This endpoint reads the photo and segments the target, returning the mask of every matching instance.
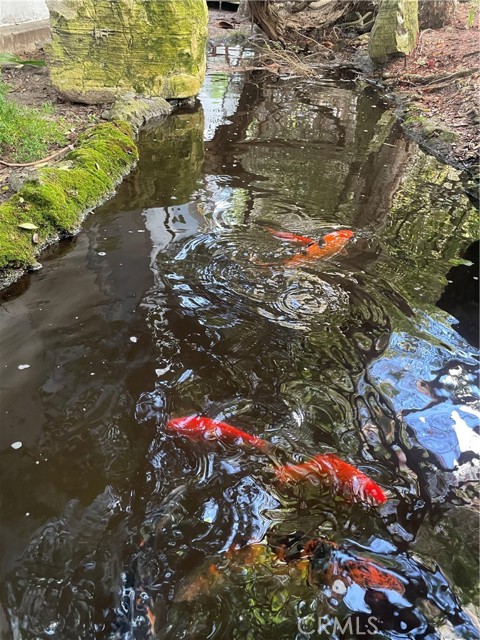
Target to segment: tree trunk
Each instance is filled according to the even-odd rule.
[[[419,21],[420,29],[438,29],[452,22],[455,10],[456,0],[419,0]]]

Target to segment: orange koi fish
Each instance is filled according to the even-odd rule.
[[[286,266],[293,266],[309,261],[329,258],[340,252],[354,235],[354,232],[350,230],[337,230],[327,234],[318,242],[309,237],[268,228],[268,230],[271,234],[280,239],[299,243],[305,245],[305,247],[302,252],[284,260],[280,263]],[[261,266],[274,266],[274,263],[266,263],[254,261]]]
[[[329,258],[340,252],[355,234],[350,230],[338,230],[325,235],[322,239],[321,244],[314,242],[308,245],[304,251],[284,261],[283,264],[287,266],[294,266],[301,263],[316,260]]]
[[[344,594],[350,585],[355,584],[366,590],[386,590],[395,592],[401,595],[405,594],[405,584],[392,571],[368,559],[354,556],[348,551],[326,540],[320,539],[313,539],[305,544],[305,548],[310,547],[308,556],[310,561],[309,580],[311,584],[323,584],[328,587],[333,588],[337,595]]]
[[[349,501],[369,501],[380,504],[386,502],[387,498],[380,486],[358,469],[332,454],[317,455],[312,459],[302,464],[281,466],[274,470],[279,481],[283,483],[297,482],[306,480],[315,485],[321,482],[329,484],[333,489],[341,494]]]
[[[208,567],[205,573],[198,573],[193,580],[182,585],[175,597],[175,602],[190,602],[195,600],[202,595],[209,594],[217,586],[221,585],[225,581],[225,576],[216,564],[211,563]]]
[[[342,567],[349,578],[355,583],[365,589],[384,589],[394,591],[400,594],[405,593],[405,586],[397,577],[382,567],[382,568],[364,559],[359,559],[355,560],[347,560],[342,563]]]
[[[150,633],[153,638],[155,638],[155,625],[156,619],[154,615],[148,606],[146,607],[147,611],[147,615],[149,620],[150,626]]]
[[[229,424],[203,416],[196,415],[174,418],[167,423],[167,428],[175,432],[193,439],[199,439],[203,438],[208,440],[221,439],[231,442],[239,442],[250,445],[264,452],[269,452],[274,447],[270,443],[256,436],[247,433]]]

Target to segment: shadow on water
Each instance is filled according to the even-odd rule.
[[[258,638],[357,637],[365,632],[383,638],[476,637],[474,605],[477,592],[476,514],[479,460],[477,352],[463,324],[465,301],[454,288],[460,255],[469,258],[477,221],[454,170],[423,154],[397,130],[393,117],[370,88],[339,80],[310,82],[243,73],[209,75],[197,105],[141,132],[139,165],[114,198],[90,217],[81,235],[44,262],[45,268],[5,295],[2,307],[2,520],[2,638]],[[274,464],[304,460],[317,453],[334,453],[360,467],[387,491],[390,500],[379,507],[347,503],[324,486],[283,486],[274,475]],[[272,456],[222,441],[193,441],[164,429],[169,418],[195,413],[226,421],[277,446]],[[327,259],[306,260],[298,246],[273,235],[281,230],[318,239],[337,229],[352,229],[354,238]]]

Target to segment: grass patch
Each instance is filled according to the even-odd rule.
[[[7,99],[9,89],[8,85],[0,81],[0,155],[2,159],[17,162],[29,162],[41,159],[47,155],[49,150],[53,146],[63,146],[67,144],[66,132],[67,126],[64,122],[59,122],[52,119],[53,109],[52,105],[45,105],[41,110],[17,104]]]

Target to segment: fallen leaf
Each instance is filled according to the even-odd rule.
[[[23,222],[25,223],[21,223],[17,226],[20,228],[28,230],[35,230],[39,228],[35,225],[35,224],[27,222]]]

